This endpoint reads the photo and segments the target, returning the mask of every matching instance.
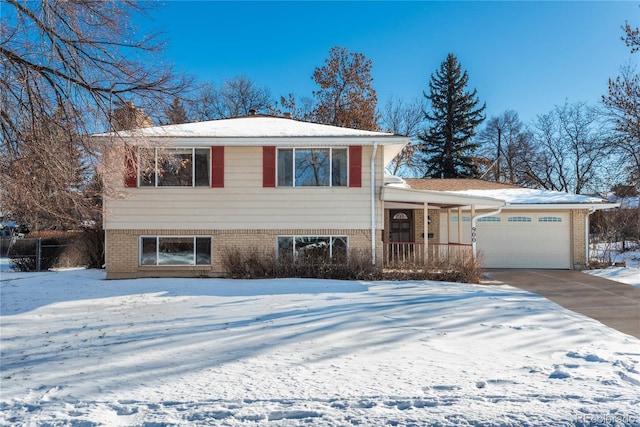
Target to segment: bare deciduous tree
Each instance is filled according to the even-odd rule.
[[[498,182],[505,182],[515,184],[523,184],[522,176],[523,166],[527,157],[530,157],[534,149],[531,143],[531,137],[525,126],[520,119],[518,113],[512,110],[507,110],[499,116],[491,117],[484,128],[478,133],[478,140],[482,145],[481,151],[483,158],[488,159],[488,166],[483,175],[487,179],[493,179]]]
[[[424,108],[423,102],[419,99],[414,99],[408,102],[398,99],[390,98],[384,106],[382,110],[379,114],[380,117],[381,129],[399,135],[408,136],[411,140],[396,157],[392,161],[387,167],[388,172],[394,175],[403,172],[407,172],[413,167],[413,163],[415,152],[420,149],[420,142],[417,137],[421,130],[424,123],[424,116],[423,112]]]
[[[245,76],[241,75],[225,81],[218,87],[209,81],[201,84],[194,98],[190,103],[194,118],[199,121],[238,117],[248,115],[251,110],[260,111],[270,111],[272,104],[271,92],[266,88],[257,86],[255,82]]]
[[[0,166],[3,178],[0,190],[0,199],[3,213],[36,227],[76,227],[81,222],[92,221],[99,225],[101,209],[95,198],[84,191],[94,179],[95,173],[106,173],[98,168],[99,160],[107,157],[88,135],[107,126],[112,106],[133,100],[137,103],[152,105],[162,111],[162,101],[176,95],[183,89],[185,82],[177,80],[170,69],[159,66],[160,61],[153,60],[160,49],[161,41],[152,36],[139,36],[133,21],[148,11],[148,4],[132,1],[62,1],[44,0],[36,2],[5,0],[2,6],[3,19],[0,24],[0,103]]]
[[[320,90],[312,92],[318,101],[313,115],[316,122],[351,128],[370,130],[378,130],[376,114],[377,96],[373,85],[373,77],[371,76],[372,62],[360,53],[351,53],[344,47],[334,47],[330,51],[323,67],[319,67],[314,70],[313,78],[320,88]]]
[[[625,33],[623,39],[628,47],[630,47],[632,53],[638,52],[640,49],[640,29],[631,27],[627,21],[623,28]]]
[[[288,94],[288,95],[280,97],[280,101],[274,103],[274,105],[270,108],[269,113],[276,115],[287,115],[299,120],[308,121],[314,121],[314,113],[316,110],[316,103],[311,97],[302,97],[297,99],[293,94]]]
[[[610,153],[610,136],[599,111],[582,103],[559,106],[547,114],[538,116],[533,122],[533,142],[537,150],[525,159],[524,178],[528,185],[542,188],[579,194],[597,191],[603,176],[603,167],[607,164]]]
[[[640,190],[640,75],[637,69],[628,64],[622,68],[621,75],[613,79],[609,79],[607,95],[603,96],[603,102],[606,107],[614,126],[616,134],[613,140],[616,149],[622,160],[627,171],[627,182],[633,185]],[[638,29],[632,30],[627,24],[627,44],[633,47],[632,51],[640,50],[640,42],[638,38]]]
[[[616,150],[622,161],[622,166],[627,172],[626,181],[640,191],[640,75],[637,69],[629,64],[621,68],[621,75],[615,79],[609,79],[608,86],[608,94],[603,96],[603,102],[606,107],[615,130],[615,136],[612,141]],[[623,27],[624,34],[622,38],[627,46],[631,48],[631,53],[639,52],[640,48],[640,30],[626,23]]]

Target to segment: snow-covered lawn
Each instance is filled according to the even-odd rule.
[[[612,250],[610,255],[612,262],[621,263],[625,263],[627,267],[617,267],[613,266],[608,268],[603,269],[585,270],[586,273],[602,277],[623,283],[629,284],[633,286],[640,287],[640,247],[638,250],[621,252]]]
[[[152,279],[105,281],[103,272],[92,270],[37,273],[1,273],[1,425],[155,426],[220,425],[336,426],[353,425],[530,425],[640,425],[640,341],[527,292],[508,287],[429,282],[356,282],[300,279],[268,280]]]

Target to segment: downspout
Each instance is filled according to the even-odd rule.
[[[370,186],[371,220],[371,245],[372,261],[372,265],[376,266],[376,226],[375,203],[375,160],[377,152],[378,143],[374,141],[373,147],[373,151],[371,156],[370,165]]]
[[[483,218],[500,214],[502,210],[502,206],[495,211],[490,212],[482,214],[476,216],[472,216],[471,232],[472,250],[473,259],[477,259],[477,243],[476,232],[477,228],[476,226],[477,220]]]
[[[597,210],[593,207],[591,208],[590,208],[585,217],[585,265],[584,263],[585,269],[588,267],[589,263],[589,237],[590,219],[590,215],[591,215]]]

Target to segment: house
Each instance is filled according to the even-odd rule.
[[[286,256],[298,253],[311,245],[327,245],[332,255],[358,248],[371,253],[372,262],[381,263],[382,248],[383,206],[380,198],[385,166],[409,140],[404,136],[308,123],[288,118],[257,115],[187,124],[143,128],[114,134],[99,134],[97,138],[116,143],[124,141],[133,146],[127,159],[124,179],[109,184],[117,186],[119,197],[105,197],[104,225],[106,244],[106,269],[108,278],[159,276],[218,276],[223,274],[221,258],[227,248],[255,248]]]
[[[254,248],[284,258],[301,254],[308,248],[322,246],[333,256],[357,250],[370,254],[372,264],[383,265],[399,258],[394,255],[412,256],[414,262],[423,262],[435,253],[467,247],[475,251],[483,251],[491,266],[496,265],[490,252],[503,241],[517,248],[527,259],[536,258],[544,252],[536,249],[527,256],[525,251],[534,247],[527,239],[537,236],[535,231],[494,230],[495,218],[500,218],[502,226],[545,225],[560,227],[568,233],[564,242],[569,254],[562,264],[539,262],[535,265],[553,268],[573,268],[586,262],[585,230],[588,213],[605,205],[593,199],[564,203],[560,209],[549,198],[550,209],[537,209],[543,205],[524,204],[520,211],[498,193],[476,194],[470,191],[453,191],[429,188],[426,182],[385,178],[384,168],[409,140],[398,135],[309,123],[283,117],[252,115],[244,117],[99,134],[94,136],[108,143],[126,143],[127,153],[121,178],[107,183],[119,197],[105,197],[104,225],[106,244],[106,269],[108,278],[164,276],[223,276],[222,256],[230,248]]]

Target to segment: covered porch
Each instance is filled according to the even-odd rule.
[[[383,187],[381,195],[384,206],[383,255],[383,265],[388,268],[414,266],[425,266],[443,259],[466,257],[477,258],[476,221],[480,218],[499,214],[506,203],[498,199],[457,194],[452,192],[417,190],[391,184]],[[471,241],[464,241],[462,236],[466,234],[471,237]]]

